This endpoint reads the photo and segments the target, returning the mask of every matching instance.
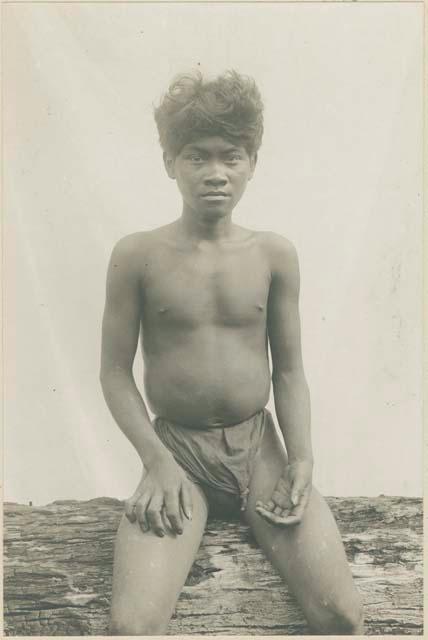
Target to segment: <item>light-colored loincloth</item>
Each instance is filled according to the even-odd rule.
[[[273,426],[272,416],[267,409],[263,409],[243,422],[228,427],[191,428],[157,417],[154,422],[154,428],[159,438],[171,452],[177,462],[186,472],[189,478],[194,482],[204,487],[227,493],[241,498],[241,511],[245,510],[249,491],[249,484],[253,469],[256,455],[266,426],[269,422]]]

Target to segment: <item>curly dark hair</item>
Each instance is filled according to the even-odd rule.
[[[160,144],[164,150],[176,156],[185,145],[202,136],[220,136],[245,148],[249,154],[255,153],[260,148],[263,132],[263,105],[259,91],[253,79],[231,70],[210,81],[204,81],[200,71],[181,75],[175,78],[154,113],[159,135]]]

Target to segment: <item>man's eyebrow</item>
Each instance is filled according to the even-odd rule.
[[[202,152],[207,152],[207,150],[203,148],[193,144],[190,144],[186,146],[185,152],[191,152],[195,151]]]
[[[197,151],[201,153],[209,153],[212,151],[203,147],[199,147],[197,144],[189,144],[186,148],[186,152]],[[238,151],[243,148],[234,145],[220,150],[220,153],[225,154]]]

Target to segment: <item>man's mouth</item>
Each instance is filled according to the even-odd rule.
[[[229,197],[225,192],[219,191],[209,191],[211,192],[207,192],[202,195],[202,198],[207,199],[213,200],[222,199]]]

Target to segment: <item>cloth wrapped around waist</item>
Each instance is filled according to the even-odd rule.
[[[240,496],[242,501],[240,509],[245,510],[249,488],[249,484],[253,469],[256,454],[259,448],[267,421],[272,421],[272,417],[268,409],[263,409],[251,417],[240,423],[226,427],[215,427],[200,429],[190,428],[167,420],[161,417],[157,417],[154,422],[154,428],[159,438],[171,452],[179,465],[183,468],[190,479],[203,487],[207,486],[213,489]]]

